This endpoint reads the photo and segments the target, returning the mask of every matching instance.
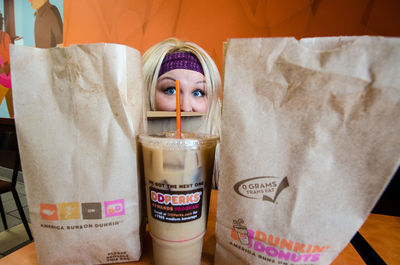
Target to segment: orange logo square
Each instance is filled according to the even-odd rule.
[[[67,202],[65,203],[59,203],[59,210],[60,218],[61,220],[80,219],[80,210],[79,203],[77,202]]]
[[[40,204],[40,214],[42,219],[45,220],[58,220],[57,209],[57,205],[53,204]]]

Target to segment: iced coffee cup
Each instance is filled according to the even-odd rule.
[[[200,264],[203,238],[206,229],[211,182],[213,173],[215,149],[219,137],[203,134],[182,133],[182,138],[176,138],[175,132],[152,135],[139,135],[139,141],[142,145],[145,180],[147,210],[149,230],[153,243],[153,251],[154,261],[156,265]]]

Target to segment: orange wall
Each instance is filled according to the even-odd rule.
[[[155,43],[168,37],[173,36],[194,42],[203,47],[213,58],[221,71],[222,61],[222,45],[228,38],[249,37],[262,37],[293,36],[297,38],[321,36],[356,35],[371,35],[400,36],[400,1],[396,0],[115,0],[64,0],[64,46],[76,43],[108,42],[124,44],[135,48],[143,52]]]

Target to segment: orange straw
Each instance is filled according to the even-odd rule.
[[[176,80],[176,132],[177,138],[181,138],[181,116],[180,99],[180,87],[179,80]]]

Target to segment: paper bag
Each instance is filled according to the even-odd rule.
[[[76,45],[66,48],[42,49],[18,46],[11,46],[12,77],[15,112],[15,119],[23,172],[35,244],[40,264],[101,264],[138,260],[141,254],[140,238],[144,227],[140,186],[137,164],[136,136],[145,130],[144,91],[142,84],[141,60],[139,51],[122,45],[104,44],[90,44],[88,45]]]
[[[216,232],[216,264],[330,264],[349,242],[365,220],[399,165],[400,145],[400,39],[375,37],[339,38],[297,39],[291,38],[249,39],[233,39],[229,41],[226,56],[224,104],[222,123],[220,174]]]

